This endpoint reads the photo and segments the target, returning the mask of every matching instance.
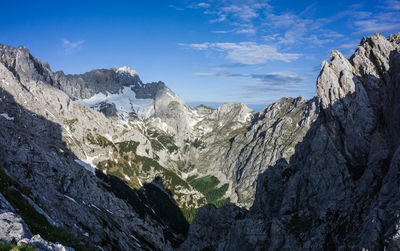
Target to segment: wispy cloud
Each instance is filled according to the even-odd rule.
[[[354,21],[354,25],[357,33],[370,33],[377,32],[392,31],[396,31],[400,30],[400,12],[398,11],[389,11],[379,14],[377,14],[370,18],[360,19]]]
[[[278,51],[276,47],[264,44],[259,44],[254,42],[226,43],[213,43],[205,42],[207,43],[193,44],[179,44],[184,46],[198,50],[202,50],[211,49],[226,54],[226,58],[234,62],[250,65],[263,63],[269,61],[277,61],[290,62],[295,60],[299,58],[302,54],[292,53],[283,53]]]
[[[194,73],[191,75],[195,76],[204,77],[209,77],[218,76],[218,73],[208,72],[210,73]]]
[[[400,1],[396,0],[387,0],[383,6],[385,9],[394,10],[400,10]]]
[[[84,40],[80,40],[75,42],[72,42],[66,39],[62,39],[62,46],[64,49],[65,54],[71,54],[80,50],[85,42]]]
[[[242,78],[244,83],[239,86],[236,93],[231,96],[236,99],[248,102],[252,102],[261,103],[267,99],[270,101],[279,98],[283,94],[297,96],[299,92],[304,92],[306,81],[306,77],[290,72],[273,72],[262,74],[251,74],[231,73],[227,72],[223,73],[219,72],[209,72],[205,73],[193,73],[194,76],[203,77],[213,77],[238,78]],[[312,93],[308,96],[314,95]]]
[[[241,100],[245,99],[250,100],[255,100],[256,103],[261,103],[262,100],[269,101],[273,101],[279,98],[283,95],[294,96],[298,96],[300,92],[305,94],[304,91],[306,88],[305,78],[296,74],[288,72],[274,72],[276,73],[256,74],[251,74],[250,77],[256,80],[255,82],[241,85],[240,87],[240,91],[237,95],[237,98]],[[312,96],[312,94],[308,96]]]
[[[239,63],[233,63],[229,64],[224,64],[218,65],[212,69],[216,70],[220,70],[232,68],[240,68],[248,66],[247,64]]]
[[[267,1],[248,1],[240,3],[232,3],[232,1],[221,1],[216,4],[208,6],[209,8],[203,13],[210,16],[210,23],[224,23],[224,22],[233,27],[230,31],[231,32],[239,34],[256,34],[257,29],[254,25],[254,20],[263,16],[265,10],[271,8]]]
[[[288,72],[274,72],[262,74],[250,74],[232,73],[210,72],[205,73],[193,73],[194,76],[205,77],[235,77],[248,78],[256,80],[260,83],[264,83],[264,86],[268,85],[281,86],[296,85],[305,81],[305,78],[294,73]]]
[[[172,8],[178,11],[184,11],[185,9],[185,8],[174,6],[176,5],[171,4],[167,6],[170,8]]]
[[[288,13],[278,14],[271,13],[267,15],[267,24],[271,30],[271,28],[277,31],[277,32],[270,35],[266,35],[264,38],[278,44],[282,46],[289,46],[293,45],[304,44],[312,46],[321,46],[327,43],[330,43],[334,41],[333,38],[340,37],[340,34],[336,32],[324,29],[323,26],[325,20],[319,19],[314,19],[304,18],[300,15],[296,15],[292,13]],[[307,9],[302,12],[303,13],[308,10]]]
[[[209,3],[201,2],[202,3],[198,3],[197,6],[203,8],[209,8],[210,6],[210,4]]]
[[[337,48],[344,49],[354,49],[358,46],[359,42],[355,41],[351,41],[353,42],[346,43],[339,45],[339,47]]]

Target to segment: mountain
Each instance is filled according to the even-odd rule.
[[[288,161],[282,159],[262,173],[258,178],[254,205],[248,210],[231,205],[217,209],[210,205],[201,208],[190,228],[188,237],[180,250],[301,250],[305,249],[328,250],[396,250],[400,249],[399,228],[400,193],[399,189],[400,157],[400,117],[400,32],[387,38],[379,34],[363,39],[354,54],[349,60],[337,51],[332,51],[330,57],[331,63],[324,61],[317,82],[317,100],[320,110],[316,119],[312,121],[306,135],[295,147],[295,152]]]
[[[155,155],[152,150],[149,140],[141,133],[140,126],[125,121],[113,120],[94,110],[73,102],[69,96],[61,90],[54,73],[53,74],[47,64],[31,56],[25,47],[0,46],[1,59],[0,70],[1,81],[0,131],[0,162],[3,170],[2,177],[10,182],[2,183],[1,192],[26,222],[33,234],[39,234],[47,240],[64,244],[80,250],[83,244],[92,247],[99,246],[106,250],[143,248],[161,250],[170,249],[182,242],[187,231],[188,223],[182,212],[194,215],[194,209],[205,204],[203,195],[194,189],[177,175],[154,160]],[[43,218],[40,212],[44,212],[48,217]],[[179,198],[178,203],[174,198]]]
[[[192,250],[325,249],[398,248],[398,177],[399,113],[399,33],[386,38],[377,34],[362,40],[354,55],[348,60],[336,50],[331,53],[331,63],[323,62],[317,82],[317,96],[309,100],[302,98],[283,98],[265,108],[262,112],[255,112],[242,103],[236,104],[228,102],[215,109],[203,105],[190,107],[162,82],[143,83],[136,72],[128,67],[94,70],[83,74],[67,75],[62,72],[52,72],[49,65],[32,56],[26,47],[0,46],[0,237],[8,242],[23,243],[45,249],[56,250],[59,241],[65,248],[111,250]]]
[[[162,82],[143,84],[136,72],[126,67],[97,70],[77,75],[66,75],[61,72],[53,73],[48,64],[32,56],[26,47],[0,46],[1,105],[1,161],[4,171],[4,178],[10,181],[1,192],[27,223],[33,234],[41,234],[45,239],[78,249],[85,245],[92,247],[100,246],[104,249],[127,248],[171,249],[178,246],[185,238],[189,225],[199,208],[209,202],[220,207],[231,202],[246,206],[251,205],[256,185],[256,177],[278,158],[289,157],[294,152],[293,147],[301,139],[313,117],[308,115],[317,111],[315,102],[302,99],[283,99],[269,107],[262,113],[255,112],[242,103],[238,104],[226,103],[216,110],[205,106],[189,107]],[[30,205],[29,210],[22,212],[11,192]],[[34,214],[41,219],[41,212],[46,216],[39,223],[27,220],[26,215]],[[39,229],[52,227],[48,225],[55,222],[57,229],[50,233]],[[253,154],[261,148],[265,149],[263,154]],[[64,236],[53,236],[53,232],[62,232]],[[292,126],[298,128],[293,132],[287,132]],[[18,188],[11,181],[18,181]]]

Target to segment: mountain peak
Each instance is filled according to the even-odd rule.
[[[123,66],[118,68],[116,67],[115,67],[111,69],[118,73],[126,73],[133,76],[137,76],[138,75],[136,71],[127,66]]]

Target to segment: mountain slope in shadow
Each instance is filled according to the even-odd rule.
[[[295,153],[287,164],[283,159],[270,167],[258,178],[255,202],[249,211],[232,206],[216,209],[212,206],[202,207],[190,227],[188,237],[180,250],[300,250],[305,249],[328,250],[359,250],[365,248],[373,250],[389,249],[396,250],[400,248],[399,228],[400,222],[399,212],[400,208],[400,131],[400,32],[387,38],[379,34],[362,40],[354,55],[348,60],[337,51],[332,51],[330,57],[331,63],[323,62],[321,72],[317,81],[317,91],[321,109],[320,113],[301,143],[297,144]]]

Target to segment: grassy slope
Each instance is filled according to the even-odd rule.
[[[223,198],[224,195],[229,187],[229,185],[225,184],[220,187],[218,187],[219,183],[219,180],[214,176],[209,175],[199,178],[197,178],[197,174],[193,176],[189,176],[187,180],[191,185],[202,193],[203,193],[209,203],[219,207],[229,204],[230,202],[229,198]]]
[[[122,180],[127,182],[130,187],[134,189],[141,189],[140,177],[151,176],[159,176],[163,179],[163,184],[166,189],[170,190],[172,194],[178,198],[184,198],[185,194],[180,192],[180,190],[193,190],[189,184],[172,171],[165,168],[153,159],[136,154],[136,150],[139,143],[134,141],[128,141],[113,143],[104,137],[99,135],[93,136],[90,134],[86,137],[90,143],[99,145],[103,147],[111,147],[114,151],[113,153],[114,161],[110,159],[98,163],[97,168],[102,171],[106,171],[110,175],[117,177]],[[177,202],[179,205],[184,216],[189,223],[194,219],[197,209],[194,205],[194,198],[190,197],[189,201],[184,202],[179,200]],[[204,205],[206,202],[204,198],[197,201],[197,205]],[[160,134],[156,136],[160,139]],[[164,142],[164,145],[172,145],[168,144]]]

